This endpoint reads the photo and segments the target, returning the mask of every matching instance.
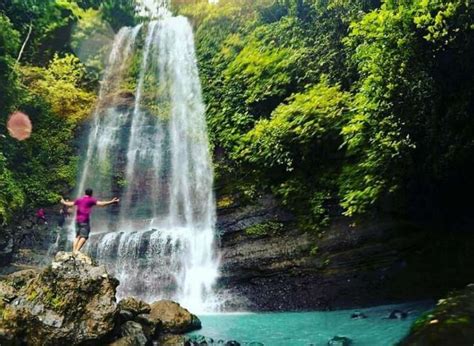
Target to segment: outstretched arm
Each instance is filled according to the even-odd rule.
[[[74,206],[74,202],[72,201],[65,201],[62,197],[60,203],[68,207],[72,207]]]
[[[116,197],[115,196],[112,200],[108,201],[97,201],[97,206],[102,207],[117,203],[119,203],[119,199]]]

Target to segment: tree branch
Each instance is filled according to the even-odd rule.
[[[32,32],[32,23],[30,23],[28,33],[26,38],[24,42],[23,43],[18,56],[16,62],[18,63],[20,60],[24,50]]]

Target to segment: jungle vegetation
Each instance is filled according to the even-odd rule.
[[[216,181],[219,194],[251,201],[263,193],[272,193],[286,206],[295,212],[303,229],[320,231],[334,216],[345,215],[355,219],[382,214],[428,222],[443,222],[469,213],[471,196],[474,192],[474,123],[473,119],[474,5],[468,0],[221,0],[216,5],[202,1],[174,1],[174,10],[189,17],[194,27],[199,66],[215,163]],[[106,48],[88,54],[86,42],[92,37],[112,35],[123,25],[132,25],[138,21],[132,0],[4,0],[0,5],[0,134],[6,134],[0,140],[0,222],[5,223],[21,208],[57,202],[60,193],[71,189],[76,175],[78,161],[77,140],[81,127],[93,108]],[[21,143],[9,137],[5,125],[9,114],[16,110],[24,111],[32,119],[34,130],[30,139]]]
[[[98,82],[103,65],[103,56],[107,49],[89,55],[81,46],[88,38],[109,35],[123,25],[134,25],[134,2],[126,0],[108,0],[104,1],[86,0],[3,0],[0,5],[0,224],[7,224],[14,214],[26,208],[31,208],[57,203],[60,194],[70,191],[75,181],[78,161],[77,143],[76,138],[85,119],[91,114],[95,101]],[[21,142],[9,137],[6,125],[9,114],[18,110],[28,115],[33,125],[32,135],[29,139]]]
[[[221,0],[218,5],[199,2],[180,9],[195,24],[197,47],[209,127],[215,154],[218,185],[229,192],[253,199],[258,193],[271,192],[297,213],[303,227],[316,230],[327,225],[331,217],[343,214],[355,219],[383,214],[429,223],[460,219],[469,214],[474,172],[473,70],[474,54],[474,5],[471,1],[383,0],[287,0],[271,1]]]

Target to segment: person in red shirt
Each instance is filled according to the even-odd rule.
[[[41,208],[37,211],[36,215],[38,223],[42,223],[46,225],[48,224],[47,221],[44,210],[45,209]]]
[[[74,202],[70,201],[66,201],[61,197],[61,204],[70,207],[76,206],[76,237],[73,244],[73,252],[74,254],[78,253],[86,242],[89,237],[90,229],[90,215],[94,206],[104,207],[112,204],[119,203],[119,199],[116,197],[109,201],[99,201],[93,197],[93,190],[89,188],[85,190],[85,195],[80,198],[75,200]]]

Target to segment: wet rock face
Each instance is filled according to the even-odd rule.
[[[85,258],[79,259],[67,253],[58,253],[53,264],[35,276],[30,273],[24,273],[19,277],[10,277],[1,284],[17,289],[14,297],[10,297],[0,303],[2,312],[0,322],[0,343],[19,342],[35,345],[77,344],[92,341],[100,340],[105,337],[113,330],[117,311],[117,305],[115,299],[115,294],[118,281],[107,274],[105,267],[92,265],[90,259]],[[23,285],[18,290],[18,283],[23,279]]]
[[[225,309],[232,310],[270,311],[289,310],[320,310],[378,305],[399,301],[422,299],[435,295],[432,287],[440,287],[431,280],[438,275],[431,275],[432,268],[422,268],[424,276],[420,276],[420,255],[412,249],[427,249],[429,234],[404,223],[386,219],[374,220],[354,227],[347,219],[334,217],[329,228],[318,234],[300,231],[294,219],[270,196],[264,196],[250,205],[233,205],[218,210],[217,226],[220,236],[221,258],[220,275],[217,286],[220,290]]]
[[[14,218],[8,225],[0,225],[0,267],[6,266],[13,262],[26,265],[35,265],[42,264],[47,257],[47,252],[50,246],[55,242],[58,231],[59,210],[60,206],[49,208],[44,208],[46,214],[47,224],[42,220],[38,220],[35,214],[36,210],[28,210],[18,214]],[[24,255],[21,250],[33,251],[40,256]]]
[[[399,345],[404,346],[458,345],[474,345],[474,284],[470,284],[464,289],[460,291],[451,293],[448,298],[440,300],[434,310],[422,316],[414,323],[409,334]]]
[[[6,265],[10,263],[13,257],[13,250],[14,246],[13,237],[5,230],[0,230],[0,266],[2,266]]]

